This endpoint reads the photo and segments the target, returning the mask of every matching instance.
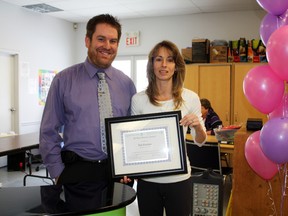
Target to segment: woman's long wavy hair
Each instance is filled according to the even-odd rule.
[[[172,79],[173,79],[172,94],[173,99],[174,103],[174,110],[176,110],[180,108],[184,101],[182,97],[183,85],[185,77],[185,63],[183,58],[179,50],[175,44],[169,41],[165,40],[155,45],[153,49],[150,51],[147,66],[147,70],[148,86],[146,90],[146,94],[147,94],[151,103],[157,106],[161,106],[161,105],[156,99],[159,94],[156,83],[156,77],[154,73],[154,67],[153,65],[155,57],[158,55],[159,49],[163,47],[171,51],[172,53],[173,59],[175,63],[175,72]]]

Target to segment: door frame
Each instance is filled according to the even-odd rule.
[[[14,66],[13,75],[13,79],[11,84],[14,89],[14,98],[12,99],[13,103],[11,107],[15,108],[16,110],[16,111],[12,117],[11,121],[13,130],[16,134],[19,134],[19,93],[19,52],[12,50],[10,50],[0,49],[0,53],[2,53],[7,54],[13,58]]]

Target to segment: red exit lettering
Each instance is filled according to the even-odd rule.
[[[137,42],[138,38],[136,37],[132,37],[130,38],[126,38],[126,45],[133,45],[137,44]]]

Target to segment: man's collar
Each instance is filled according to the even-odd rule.
[[[112,78],[112,72],[113,74],[112,68],[114,67],[110,66],[109,67],[104,69],[96,67],[90,60],[89,57],[87,57],[84,63],[84,64],[87,69],[87,71],[89,75],[91,78],[95,76],[97,72],[97,71],[102,70],[104,71],[107,78],[111,80]]]

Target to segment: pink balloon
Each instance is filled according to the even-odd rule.
[[[286,92],[283,97],[281,102],[280,103],[277,107],[278,108],[274,109],[270,114],[269,112],[269,119],[283,117],[288,117],[288,95]]]
[[[288,53],[288,48],[287,50],[288,44],[288,25],[284,25],[272,33],[268,41],[266,49],[266,53],[269,64],[273,70],[275,74],[281,78],[283,80],[287,81],[288,79],[288,69],[287,65]]]
[[[268,158],[272,161],[277,164],[283,164],[288,162],[288,120],[287,116],[282,118],[275,118],[271,119],[268,121],[266,123],[262,128],[260,134],[260,142],[261,148],[263,152],[266,156]]]
[[[280,15],[284,13],[288,8],[288,1],[286,0],[256,0],[259,5],[265,10],[269,13],[273,15]]]
[[[255,132],[249,136],[245,144],[245,157],[248,163],[253,170],[262,178],[266,180],[269,180],[273,178],[276,174],[278,170],[278,166],[265,156],[261,149],[260,144],[260,131]]]
[[[257,66],[253,68],[248,72],[244,78],[243,85],[243,90],[246,97],[253,107],[254,107],[262,113],[267,114],[273,111],[280,103],[282,99],[284,93],[285,85],[283,81],[273,73],[269,65],[260,65],[262,66]]]

